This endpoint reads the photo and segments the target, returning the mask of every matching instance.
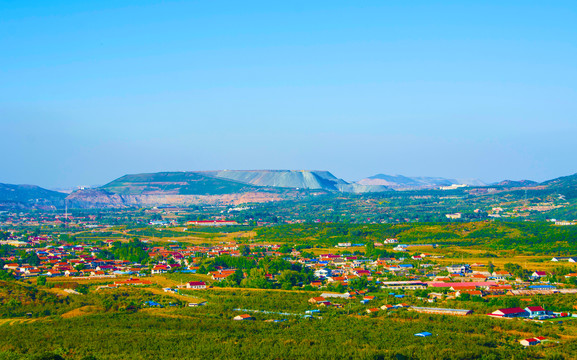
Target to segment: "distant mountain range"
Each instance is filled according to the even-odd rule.
[[[292,199],[308,195],[311,191],[330,192],[368,192],[389,191],[389,188],[382,186],[368,186],[356,184],[350,184],[326,171],[288,170],[224,170],[220,171],[186,172],[168,172],[126,175],[97,189],[81,190],[73,193],[67,198],[73,207],[92,207],[149,206],[167,204],[179,205],[204,204],[234,204],[254,202],[274,201]]]
[[[347,182],[326,171],[290,170],[220,170],[222,171],[164,172],[126,175],[98,188],[77,190],[68,195],[31,185],[20,185],[0,184],[0,209],[17,208],[37,208],[41,209],[62,208],[66,199],[70,207],[85,208],[172,205],[183,206],[195,204],[233,204],[274,201],[303,198],[314,193],[319,194],[335,192],[356,193],[410,190],[429,190],[457,184],[465,184],[471,187],[480,187],[489,186],[498,188],[511,189],[527,187],[539,187],[553,191],[560,191],[572,198],[577,196],[577,174],[558,178],[541,183],[527,180],[515,181],[507,180],[489,185],[477,179],[451,179],[436,177],[413,177],[379,174],[354,182]]]
[[[385,186],[395,190],[412,190],[431,189],[438,188],[442,186],[447,186],[459,184],[463,184],[471,186],[485,186],[487,184],[477,179],[451,179],[436,177],[409,177],[401,175],[392,175],[378,174],[358,181],[357,183],[362,185]]]
[[[0,210],[5,209],[9,209],[20,208],[25,209],[29,208],[48,209],[54,209],[64,206],[64,200],[67,195],[59,192],[49,190],[33,185],[16,185],[0,183]]]
[[[539,185],[539,183],[534,181],[528,180],[513,181],[511,180],[505,180],[500,182],[492,184],[490,184],[494,186],[509,187],[526,187],[535,186]]]

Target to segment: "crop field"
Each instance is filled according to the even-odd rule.
[[[434,258],[435,262],[443,264],[459,263],[463,262],[487,265],[490,262],[497,267],[502,268],[505,264],[510,263],[518,264],[524,268],[530,268],[536,270],[541,270],[545,271],[552,270],[561,266],[571,268],[577,271],[577,263],[559,262],[551,262],[552,256],[546,255],[535,255],[519,254],[513,250],[504,250],[492,252],[484,249],[472,249],[464,247],[453,246],[441,247],[434,249],[429,249],[422,252],[443,256],[443,258]],[[487,254],[493,254],[493,256],[487,256]]]

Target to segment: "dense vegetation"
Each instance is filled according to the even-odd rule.
[[[333,246],[341,242],[349,242],[363,244],[382,241],[388,238],[397,238],[400,243],[423,243],[450,244],[464,246],[477,246],[493,249],[513,249],[543,254],[573,254],[577,252],[577,226],[555,226],[550,223],[540,222],[509,222],[489,221],[491,222],[445,223],[431,223],[381,224],[296,224],[257,228],[258,239],[265,241],[323,246]]]
[[[541,335],[554,339],[575,334],[575,322],[568,322],[565,326],[550,321],[544,324],[493,319],[481,315],[462,318],[419,314],[405,311],[381,312],[375,315],[357,314],[358,302],[351,302],[353,309],[325,309],[320,316],[308,321],[301,316],[310,306],[306,301],[313,293],[271,291],[258,293],[240,290],[213,290],[202,293],[209,305],[195,308],[181,307],[142,310],[132,309],[128,307],[97,312],[70,318],[55,316],[41,318],[37,321],[0,325],[0,359],[31,359],[43,352],[55,353],[67,359],[81,359],[87,356],[93,356],[98,359],[151,359],[248,358],[253,359],[300,358],[395,359],[490,359],[513,358],[518,359],[545,358],[568,359],[577,349],[575,342],[562,340],[559,344],[554,341],[540,347],[522,350],[518,343],[519,337]],[[237,309],[283,312],[288,314],[266,313],[251,313],[257,321],[239,322],[230,320],[241,313]],[[99,297],[121,296],[124,291],[91,296],[82,302],[89,303]],[[413,334],[427,330],[434,335],[427,338],[417,338]],[[144,298],[138,298],[137,290],[130,290],[132,300],[138,305]],[[268,319],[288,319],[280,323],[264,322]]]

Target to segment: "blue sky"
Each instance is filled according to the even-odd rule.
[[[489,1],[476,3],[455,1],[78,1],[0,1],[0,182],[37,184],[48,188],[103,184],[126,173],[223,169],[323,169],[350,181],[379,173],[480,179],[487,181],[524,178],[542,180],[577,172],[577,3],[573,1]]]

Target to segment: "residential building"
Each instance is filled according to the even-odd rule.
[[[524,309],[529,315],[529,317],[534,317],[538,316],[547,315],[547,311],[543,308],[540,306],[529,306],[531,307],[527,307]]]
[[[526,317],[530,314],[528,312],[521,308],[517,307],[518,308],[506,308],[497,310],[490,314],[489,315],[493,316],[509,318],[520,317]]]
[[[439,314],[446,315],[450,315],[463,316],[472,314],[473,312],[472,310],[460,309],[441,308],[421,307],[414,307],[414,306],[409,308],[410,311],[413,311],[421,313]]]
[[[189,282],[186,284],[186,288],[189,289],[206,289],[206,283],[202,281],[192,281],[194,282]]]

